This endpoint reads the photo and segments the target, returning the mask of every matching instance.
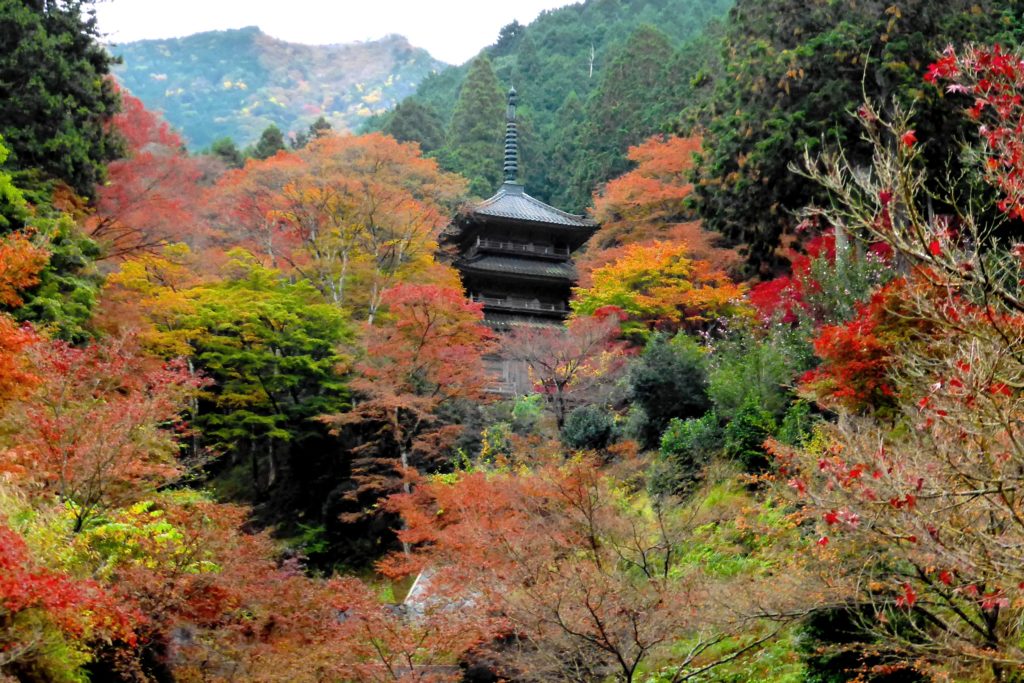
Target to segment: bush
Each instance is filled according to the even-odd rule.
[[[593,405],[585,405],[577,408],[569,413],[562,434],[563,442],[572,449],[597,449],[604,448],[612,441],[615,431],[614,418],[611,412],[605,408]]]
[[[803,400],[797,400],[787,410],[778,431],[777,437],[780,442],[796,447],[803,446],[813,433],[814,424],[818,420],[811,414],[811,404]]]
[[[656,495],[675,494],[686,494],[692,492],[703,477],[703,471],[714,455],[722,449],[723,435],[718,416],[713,412],[708,412],[701,418],[682,420],[675,418],[671,420],[661,439],[660,456],[653,467],[650,477],[649,490]]]
[[[726,455],[740,462],[748,472],[757,473],[765,470],[769,462],[763,447],[763,442],[775,432],[776,424],[771,414],[764,408],[755,394],[750,393],[724,431],[724,448]]]
[[[671,339],[663,334],[655,334],[648,342],[642,353],[631,365],[628,376],[629,400],[643,410],[646,420],[638,426],[636,436],[644,448],[654,448],[672,418],[684,419],[703,415],[711,406],[707,395],[706,354],[695,340],[682,333]]]
[[[790,387],[798,376],[811,367],[813,361],[810,346],[798,333],[785,325],[776,325],[768,330],[765,338],[756,338],[748,333],[738,335],[735,339],[717,344],[708,378],[708,396],[721,418],[733,419],[750,395],[775,418],[780,418],[791,400]]]

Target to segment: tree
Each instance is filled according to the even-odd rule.
[[[314,122],[309,125],[307,131],[295,134],[292,144],[292,149],[300,149],[306,146],[311,140],[315,140],[322,136],[331,134],[332,126],[324,116],[320,116]]]
[[[772,637],[771,630],[746,637],[734,653],[717,657],[713,650],[729,631],[729,618],[717,608],[713,582],[697,568],[685,566],[682,550],[692,529],[687,515],[673,515],[666,506],[648,507],[642,494],[631,494],[592,459],[578,457],[562,463],[539,466],[532,470],[459,473],[456,477],[418,480],[412,492],[394,497],[388,505],[402,514],[407,526],[399,536],[413,548],[412,554],[394,554],[379,565],[386,573],[402,575],[429,567],[431,593],[441,604],[458,602],[460,610],[492,611],[505,618],[507,637],[490,647],[490,657],[506,664],[519,680],[637,680],[642,671],[659,670],[669,680],[687,680],[711,668],[721,659],[736,658]],[[672,645],[688,637],[688,647],[672,649]]]
[[[445,227],[465,187],[457,176],[440,172],[435,161],[423,158],[415,145],[399,142],[379,133],[360,136],[324,136],[297,153],[280,154],[266,161],[251,161],[242,171],[226,174],[213,192],[220,197],[222,221],[227,230],[237,220],[252,237],[245,238],[255,251],[263,252],[307,279],[331,302],[354,310],[355,316],[373,320],[384,291],[401,280],[451,283],[455,275],[451,269],[438,266],[433,257],[440,231]]]
[[[926,153],[930,167],[940,171],[958,156],[956,104],[938,93],[921,87],[920,76],[933,55],[947,44],[983,40],[1019,44],[1020,6],[1015,2],[950,0],[939,3],[911,0],[897,3],[761,1],[738,2],[733,10],[721,48],[725,70],[701,118],[705,147],[696,172],[697,208],[706,228],[725,234],[733,243],[744,245],[751,274],[770,275],[779,264],[780,236],[796,228],[794,213],[808,202],[808,186],[787,167],[799,161],[805,148],[817,151],[824,143],[842,146],[855,166],[870,166],[871,147],[860,142],[859,129],[849,114],[858,108],[864,95],[887,106],[895,98],[919,112],[920,134],[931,141]]]
[[[8,406],[2,419],[8,432],[17,436],[0,455],[0,463],[34,485],[34,493],[55,496],[67,506],[78,532],[89,520],[108,507],[137,499],[146,491],[173,480],[180,471],[176,458],[178,446],[176,430],[190,395],[200,383],[179,364],[155,364],[132,349],[129,340],[110,340],[104,346],[90,345],[79,349],[61,341],[36,343],[26,349],[37,384],[26,398]]]
[[[575,408],[585,402],[600,404],[607,394],[624,363],[621,345],[615,342],[619,335],[620,318],[615,311],[602,311],[605,315],[572,318],[567,327],[526,327],[514,331],[503,339],[503,353],[511,359],[526,364],[537,391],[555,418],[559,432],[563,431],[568,414]]]
[[[445,145],[445,138],[443,122],[436,111],[412,98],[408,98],[397,105],[381,131],[390,135],[400,142],[417,142],[424,154],[430,154],[438,151]]]
[[[93,580],[79,578],[40,565],[22,536],[7,524],[5,519],[0,519],[0,674],[31,677],[41,675],[53,680],[73,680],[81,666],[90,660],[89,644],[103,640],[134,648],[138,640],[133,629],[138,617],[131,608],[119,603],[113,595]]]
[[[580,210],[590,201],[592,192],[598,185],[627,170],[626,150],[658,131],[668,119],[684,103],[676,100],[672,91],[677,77],[673,72],[675,51],[668,37],[653,26],[641,26],[632,33],[604,70],[599,84],[586,104],[586,122],[579,134],[579,144],[571,169],[572,185],[582,193],[571,198],[569,207]]]
[[[91,196],[96,186],[105,177],[105,164],[119,153],[118,137],[107,125],[118,108],[119,99],[110,76],[110,69],[115,60],[100,43],[100,34],[91,8],[92,0],[69,0],[65,2],[25,2],[21,0],[4,0],[0,5],[0,21],[5,27],[0,43],[0,133],[12,151],[11,166],[28,175],[42,174],[40,180],[61,180],[82,195]]]
[[[187,307],[169,327],[185,331],[194,366],[215,382],[205,393],[195,423],[201,434],[201,444],[215,452],[229,452],[236,461],[248,454],[254,491],[271,490],[290,468],[294,452],[321,432],[313,421],[317,416],[343,410],[348,400],[345,384],[337,369],[342,361],[338,349],[350,336],[346,315],[325,301],[307,281],[290,281],[277,271],[260,266],[249,253],[232,251],[225,280],[186,291]]]
[[[141,101],[126,93],[121,93],[122,111],[113,118],[111,125],[126,142],[126,158],[113,161],[108,167],[108,180],[98,191],[95,214],[87,222],[88,235],[100,244],[106,257],[120,258],[137,251],[153,251],[169,243],[192,238],[199,222],[196,209],[200,196],[199,181],[203,173],[197,161],[186,154],[182,138],[153,113],[146,110]]]
[[[647,449],[657,445],[670,420],[700,417],[711,407],[707,394],[707,363],[704,350],[689,337],[681,333],[672,339],[663,333],[651,335],[640,355],[629,364],[627,379],[629,402],[642,409],[645,419],[638,439]]]
[[[247,151],[247,155],[260,160],[265,160],[286,149],[283,132],[276,125],[271,124],[263,130],[259,139],[251,149]]]
[[[496,190],[502,179],[503,142],[506,104],[504,95],[487,56],[481,55],[474,59],[460,91],[459,96],[447,133],[446,144],[440,155],[445,168],[461,174],[469,181],[469,192],[476,196],[485,197],[490,195]]]
[[[853,174],[848,157],[834,151],[807,160],[804,172],[829,194],[830,205],[811,208],[810,214],[870,241],[882,241],[904,265],[907,276],[897,291],[901,324],[917,328],[889,353],[872,354],[890,366],[883,376],[894,384],[893,411],[885,417],[845,414],[837,425],[820,425],[812,442],[796,448],[773,444],[781,476],[819,535],[820,570],[836,585],[839,598],[864,611],[863,627],[929,673],[1014,680],[1024,664],[1020,643],[1020,570],[1021,502],[1016,483],[1022,455],[1020,451],[1022,314],[1020,246],[998,239],[999,214],[956,200],[964,187],[953,187],[948,202],[961,210],[954,216],[935,216],[921,208],[928,183],[920,133],[903,110],[895,107],[893,118],[883,118],[871,104],[864,105],[862,120],[866,140],[872,145],[874,164],[870,173]],[[949,52],[929,73],[933,80],[949,80],[954,94],[980,86],[973,113],[998,117],[981,125],[1000,128],[995,139],[1018,145],[1020,134],[1015,123],[997,121],[1012,108],[988,110],[986,97],[1008,95],[1012,105],[1020,57],[1004,58],[994,50],[981,48]],[[1012,211],[1015,165],[987,162],[1004,148],[985,141],[967,158],[979,164],[972,172],[1000,193],[995,209]],[[870,317],[855,323],[863,330]]]
[[[616,260],[591,272],[591,287],[577,289],[571,305],[576,315],[590,315],[605,307],[616,307],[625,313],[624,332],[642,339],[653,329],[672,330],[686,329],[693,331],[704,329],[721,316],[735,314],[742,310],[743,289],[731,281],[724,273],[713,271],[706,262],[690,259],[687,244],[655,241],[645,244],[629,244],[619,249]]]
[[[689,175],[693,165],[693,156],[700,148],[700,138],[654,136],[628,149],[626,158],[637,165],[634,169],[610,181],[594,194],[594,217],[601,226],[590,240],[579,264],[584,284],[592,271],[609,263],[616,253],[615,248],[627,244],[642,243],[657,239],[689,244],[692,258],[708,261],[715,270],[729,271],[737,266],[738,256],[734,251],[716,247],[716,235],[702,230],[688,204],[693,188]]]
[[[467,301],[460,289],[403,283],[387,290],[382,301],[388,314],[378,327],[369,327],[366,332],[366,355],[355,367],[357,376],[350,384],[357,397],[350,411],[325,417],[325,421],[336,429],[352,426],[365,435],[363,443],[353,448],[351,469],[352,489],[345,494],[355,512],[347,516],[352,522],[376,513],[370,509],[389,494],[399,491],[402,478],[415,469],[435,470],[462,429],[456,420],[447,419],[444,411],[454,409],[460,402],[479,401],[487,381],[481,357],[491,349],[492,334],[482,323],[481,305]]]
[[[224,137],[214,141],[209,148],[209,153],[218,158],[230,169],[238,169],[244,166],[245,160],[242,152],[232,138],[228,137]]]

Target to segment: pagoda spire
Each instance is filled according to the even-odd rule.
[[[514,87],[508,91],[508,105],[506,115],[506,128],[503,170],[505,183],[516,184],[518,177],[518,137],[516,115],[517,94]]]

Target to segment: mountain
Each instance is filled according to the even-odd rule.
[[[422,49],[413,47],[404,37],[392,35],[376,41],[318,46],[290,43],[273,38],[255,27],[207,32],[174,39],[137,41],[107,48],[124,62],[113,70],[120,82],[149,108],[162,111],[169,122],[184,133],[191,149],[204,148],[218,138],[229,136],[242,146],[253,142],[268,125],[275,124],[284,131],[305,130],[311,122],[324,115],[336,130],[354,129],[369,116],[386,110],[414,92],[423,79],[447,66]]]

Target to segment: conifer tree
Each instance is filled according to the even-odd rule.
[[[382,132],[390,135],[400,142],[406,142],[413,141],[419,143],[421,149],[425,154],[439,150],[444,144],[445,138],[442,120],[434,109],[411,98],[408,98],[396,106],[391,116],[383,126]]]
[[[99,33],[91,8],[92,0],[69,0],[62,2],[26,2],[22,0],[0,0],[0,116],[0,133],[11,152],[10,166],[20,171],[28,171],[42,180],[59,180],[69,184],[78,194],[91,195],[97,183],[103,179],[105,164],[120,152],[117,138],[106,124],[119,107],[119,98],[109,77],[114,58],[98,43]]]
[[[471,193],[480,196],[488,196],[495,190],[500,182],[502,169],[505,98],[487,55],[481,55],[473,61],[461,91],[447,135],[447,143],[442,156],[446,168],[460,173],[469,180]]]

